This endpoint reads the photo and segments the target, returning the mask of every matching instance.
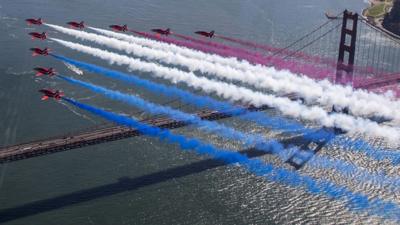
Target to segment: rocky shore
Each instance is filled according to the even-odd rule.
[[[384,28],[397,35],[400,35],[400,0],[394,0],[393,5],[393,6],[390,11],[390,12],[385,15],[383,20],[382,25]]]
[[[365,19],[371,24],[383,31],[394,37],[399,38],[400,32],[400,0],[370,0],[370,6],[363,10],[362,14]]]

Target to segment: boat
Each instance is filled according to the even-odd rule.
[[[329,12],[325,12],[325,16],[329,19],[331,20],[338,19],[338,16],[334,15]]]

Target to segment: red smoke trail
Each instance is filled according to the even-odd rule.
[[[396,99],[400,98],[400,88],[399,84],[395,83],[397,84],[393,84],[378,88],[373,89],[372,87],[370,90],[370,91],[382,94],[388,92],[388,91],[392,91],[393,94]]]
[[[378,76],[380,77],[366,78],[362,78],[357,81],[354,85],[355,88],[359,88],[372,89],[377,87],[375,86],[381,84],[383,85],[388,84],[388,85],[397,83],[400,79],[400,74],[398,73],[391,73],[389,74],[382,74]]]
[[[133,30],[129,30],[137,35],[167,43],[189,48],[208,53],[217,54],[226,57],[235,57],[239,59],[244,59],[254,64],[258,64],[276,67],[278,69],[285,69],[294,73],[298,73],[306,75],[311,78],[319,80],[327,78],[331,80],[335,80],[336,75],[334,70],[319,68],[309,64],[305,64],[293,61],[288,61],[279,57],[271,56],[265,56],[252,54],[248,54],[248,52],[239,51],[235,48],[217,43],[197,39],[178,34],[174,34],[175,36],[184,37],[185,40],[180,40],[173,38],[158,35],[150,33]],[[368,82],[377,82],[372,78],[354,78],[353,84],[355,88],[363,88],[364,84]],[[211,46],[207,45],[211,43]]]
[[[269,56],[267,57],[259,53],[218,43],[199,39],[184,35],[178,34],[173,34],[176,36],[185,40],[200,44],[211,46],[217,48],[240,53],[239,58],[245,59],[251,62],[266,65],[271,64],[280,69],[288,69],[293,72],[299,72],[307,75],[310,77],[317,79],[323,79],[329,77],[334,77],[334,74],[329,71],[324,71],[315,66],[310,67],[294,61],[283,60],[283,58],[276,56]],[[272,54],[276,53],[293,56],[301,60],[329,66],[336,71],[337,63],[335,60],[306,54],[303,52],[298,52],[287,49],[278,48],[238,39],[215,34],[214,37],[218,38],[245,46],[264,50]],[[380,74],[372,67],[359,67],[353,66],[355,76],[359,75],[360,77],[354,79],[353,84],[355,88],[364,88],[369,89],[368,86],[375,83],[388,82],[397,82],[399,75],[393,78],[393,74]],[[365,74],[362,73],[374,74],[375,77],[379,75],[379,78],[365,78]],[[248,57],[244,57],[247,53]],[[315,72],[319,70],[319,74]],[[300,70],[298,66],[302,67]]]
[[[268,56],[261,54],[257,52],[251,51],[241,48],[230,46],[216,42],[203,40],[180,34],[174,34],[173,35],[182,39],[196,43],[209,46],[216,48],[234,52],[240,54],[239,58],[246,59],[251,62],[257,64],[267,65],[265,62],[269,60],[275,66],[281,65],[283,69],[290,69],[283,66],[283,61],[287,62],[290,60],[285,60],[279,56]],[[265,46],[262,47],[270,52],[274,53],[276,51],[280,51],[284,49]],[[234,40],[234,42],[246,43],[248,42],[235,39],[224,37],[230,40]],[[311,56],[306,57],[306,56],[303,52],[303,58],[310,61]],[[295,53],[288,50],[284,50],[285,54],[292,54]],[[254,47],[256,46],[260,47],[261,45],[253,44],[247,43]],[[299,57],[301,53],[297,52],[297,57]],[[244,58],[243,55],[248,55],[248,58]],[[296,62],[300,66],[305,66],[298,63],[301,62]],[[336,62],[334,62],[334,66],[336,69]],[[291,72],[293,70],[293,66],[291,66]],[[322,79],[326,78],[322,75]],[[217,37],[222,37],[221,35]]]
[[[231,48],[230,46],[226,46],[218,48],[217,46],[222,45],[214,42],[212,46],[207,45],[208,41],[199,40],[195,42],[189,40],[194,38],[187,37],[185,40],[180,40],[163,36],[161,36],[145,32],[130,30],[132,32],[138,35],[156,40],[189,48],[194,49],[208,53],[217,54],[226,57],[235,57],[239,59],[244,59],[251,63],[255,64],[259,64],[269,66],[273,66],[277,68],[282,70],[286,69],[294,73],[299,73],[304,74],[312,78],[317,79],[324,79],[328,77],[332,78],[334,74],[332,70],[328,70],[320,68],[317,68],[312,65],[295,62],[287,61],[280,58],[276,57],[257,55],[246,52],[241,51],[237,52],[235,48]]]
[[[336,67],[336,63],[335,61],[331,59],[314,56],[309,55],[302,52],[294,51],[287,49],[279,48],[267,45],[261,44],[229,37],[224,36],[215,34],[214,36],[223,40],[228,41],[239,44],[245,46],[263,50],[272,54],[290,55],[291,56],[302,59],[307,61],[325,65],[328,65]]]
[[[307,54],[300,52],[291,51],[287,49],[277,48],[275,47],[262,45],[250,42],[218,35],[214,35],[216,37],[236,43],[238,43],[245,46],[258,48],[266,51],[276,58],[283,57],[281,56],[274,56],[273,53],[279,52],[280,54],[293,56],[294,57],[299,58],[299,60],[304,60],[308,62],[313,62],[322,65],[320,66],[329,65],[336,69],[336,62],[333,60],[325,59],[325,61],[320,57],[307,55]],[[265,57],[264,55],[257,52],[251,51],[241,48],[234,47],[223,44],[210,41],[207,41],[180,34],[172,34],[185,40],[194,42],[199,44],[208,45],[217,48],[239,52],[243,54],[247,54],[254,57]]]
[[[235,54],[233,56],[244,59],[255,64],[272,65],[280,69],[287,69],[295,73],[301,73],[315,79],[334,78],[334,72],[337,66],[337,62],[332,59],[324,58],[317,56],[308,55],[302,52],[294,51],[287,49],[278,48],[266,45],[263,45],[255,43],[234,38],[227,37],[215,34],[214,36],[228,41],[246,46],[264,50],[272,55],[266,56],[260,53],[215,42],[203,40],[196,38],[180,34],[174,34],[175,36],[194,43],[210,46],[216,48],[234,52],[241,55]],[[373,69],[370,68],[354,67],[358,73],[363,72],[373,73]],[[297,60],[285,60],[281,55],[289,55],[293,57]],[[332,69],[322,69],[321,66],[328,66]],[[314,63],[313,66],[309,65],[310,62]],[[274,55],[274,53],[279,53],[279,55]],[[249,55],[246,57],[243,55]]]
[[[213,36],[223,40],[239,44],[243,46],[250,47],[263,50],[273,55],[275,54],[281,56],[289,56],[308,62],[319,64],[322,66],[325,65],[332,67],[335,70],[337,66],[337,61],[330,58],[326,58],[318,56],[309,55],[303,52],[290,50],[289,49],[279,48],[268,45],[252,42],[235,38],[228,37],[221,35],[216,34]],[[377,70],[375,68],[366,66],[352,66],[356,73],[362,74],[366,73],[371,74],[377,74]]]
[[[176,33],[172,34],[177,37],[181,38],[185,40],[200,44],[209,46],[220,49],[237,52],[241,54],[245,54],[256,57],[263,57],[264,55],[262,54],[240,48],[229,46],[222,44],[216,42],[203,40],[180,34],[174,34]]]

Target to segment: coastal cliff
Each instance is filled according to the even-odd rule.
[[[385,15],[384,19],[382,24],[384,28],[395,34],[400,35],[400,0],[394,0],[393,5],[393,7],[390,12]]]

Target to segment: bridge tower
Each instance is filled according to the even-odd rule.
[[[339,52],[336,72],[336,76],[335,83],[342,84],[347,84],[352,85],[353,81],[353,67],[355,59],[356,41],[357,32],[358,14],[350,12],[345,10],[343,14],[343,18],[339,48]]]

